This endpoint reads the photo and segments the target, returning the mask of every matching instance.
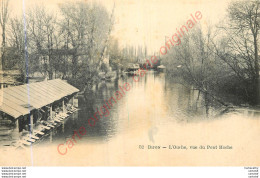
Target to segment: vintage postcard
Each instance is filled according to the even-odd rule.
[[[58,0],[0,0],[0,138],[0,166],[260,166],[260,42],[260,2],[256,0],[249,1],[229,0]]]

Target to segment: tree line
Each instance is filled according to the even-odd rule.
[[[254,0],[252,1],[234,1],[229,4],[227,11],[228,16],[221,23],[221,25],[207,25],[207,27],[200,25],[196,27],[193,31],[189,31],[182,41],[182,44],[172,49],[162,60],[163,64],[167,66],[168,72],[172,75],[181,78],[182,83],[191,85],[201,93],[203,93],[205,100],[213,100],[223,105],[228,106],[234,104],[241,104],[260,105],[260,93],[259,62],[259,49],[258,45],[259,41],[260,15],[260,5],[258,0]]]
[[[124,70],[129,62],[136,62],[147,55],[147,49],[140,47],[136,48],[128,45],[124,47],[119,46],[118,39],[112,37],[111,33],[114,25],[114,15],[115,5],[110,12],[100,4],[82,2],[64,3],[58,5],[58,11],[49,10],[45,5],[36,5],[28,9],[24,15],[11,17],[11,10],[9,6],[9,0],[1,0],[0,18],[1,36],[2,41],[1,48],[1,59],[0,65],[4,69],[19,69],[23,75],[21,82],[28,82],[27,79],[35,74],[39,73],[49,79],[60,78],[68,80],[68,82],[81,89],[85,89],[90,87],[99,82],[99,72],[108,72],[110,67],[114,70]],[[104,58],[109,58],[109,64],[104,64]]]
[[[1,22],[2,42],[1,49],[1,59],[3,69],[19,69],[24,75],[25,80],[37,72],[51,79],[58,77],[66,79],[71,83],[81,88],[89,83],[92,84],[97,80],[97,75],[106,53],[114,22],[114,7],[110,13],[103,6],[94,3],[92,4],[82,2],[70,3],[63,3],[58,5],[58,11],[52,11],[43,5],[37,5],[27,10],[24,16],[10,17],[9,0],[3,0],[1,6],[1,14],[0,18]]]

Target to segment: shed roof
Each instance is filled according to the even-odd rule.
[[[36,109],[42,108],[42,107],[52,103],[72,94],[80,91],[66,82],[60,79],[55,79],[53,80],[45,81],[41,82],[37,82],[23,85],[0,89],[0,111],[1,111],[15,118],[17,118],[20,116],[29,114],[31,110]]]

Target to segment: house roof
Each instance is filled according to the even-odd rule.
[[[74,93],[79,92],[79,90],[66,82],[60,79],[53,80],[45,81],[41,82],[37,82],[23,85],[0,89],[0,111],[1,111],[15,118],[17,118],[20,116],[29,114],[31,110],[36,109],[42,108],[42,107],[50,104]]]

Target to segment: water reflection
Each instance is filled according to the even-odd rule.
[[[73,135],[73,131],[78,129],[82,126],[86,127],[87,132],[86,136],[81,140],[85,141],[95,141],[108,140],[121,132],[148,131],[150,141],[153,141],[154,134],[156,134],[160,125],[165,125],[172,122],[197,122],[204,119],[208,119],[216,115],[220,112],[219,106],[208,103],[204,98],[205,98],[199,91],[195,90],[190,86],[184,86],[176,82],[171,78],[167,77],[165,73],[157,73],[149,70],[144,77],[140,77],[138,82],[135,82],[132,77],[128,77],[112,82],[103,82],[94,87],[94,91],[89,91],[79,96],[78,101],[80,110],[65,122],[65,124],[52,134],[52,141],[55,142],[60,143],[64,142]],[[114,96],[116,90],[119,90],[119,85],[123,86],[126,82],[130,84],[131,88],[109,111],[109,116],[100,118],[99,119],[94,127],[90,127],[88,124],[88,119],[94,115],[98,108],[105,104],[105,100],[107,100],[112,96]]]

